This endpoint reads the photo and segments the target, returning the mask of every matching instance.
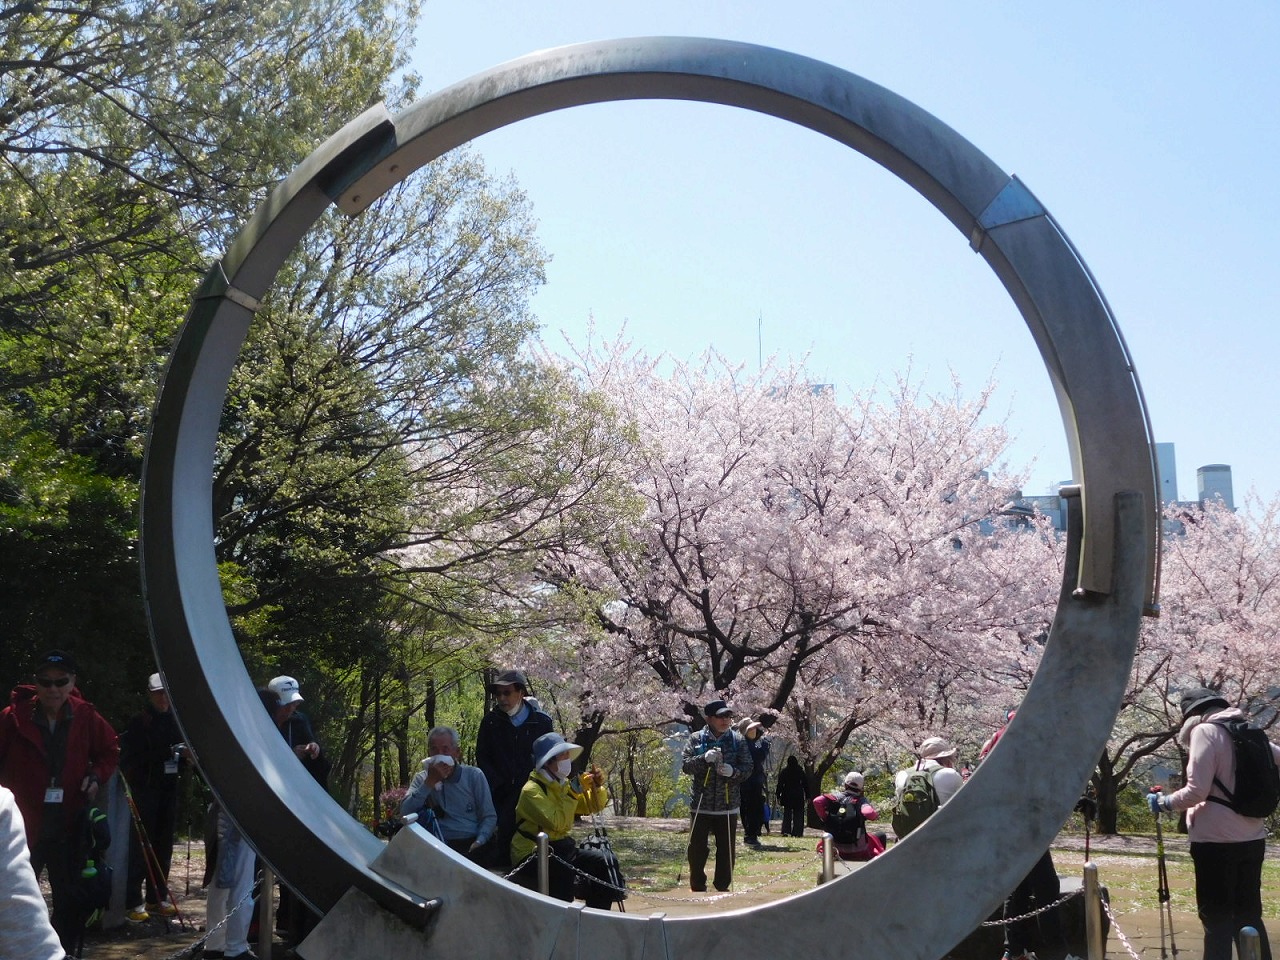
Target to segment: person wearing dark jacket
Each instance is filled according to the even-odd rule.
[[[267,693],[276,699],[272,716],[282,736],[304,768],[327,791],[331,764],[317,740],[309,718],[298,709],[304,701],[298,682],[294,677],[281,675],[268,682]],[[276,929],[285,934],[296,944],[305,938],[315,926],[319,918],[281,877],[279,904],[276,917]]]
[[[53,925],[67,953],[74,951],[83,920],[75,903],[73,860],[77,853],[74,833],[79,813],[95,800],[100,788],[116,771],[119,752],[116,732],[81,695],[76,686],[76,663],[69,653],[53,649],[38,659],[33,675],[35,685],[20,685],[12,691],[10,706],[0,713],[0,784],[12,791],[24,821],[32,866],[37,876],[46,868],[53,897]]]
[[[482,719],[477,734],[475,760],[488,782],[498,821],[495,839],[497,857],[508,854],[516,828],[516,808],[521,791],[534,768],[533,745],[538,738],[552,731],[552,718],[538,707],[537,701],[528,697],[528,680],[520,670],[507,670],[498,674],[488,689],[497,703]]]
[[[765,816],[767,766],[770,744],[764,733],[763,724],[751,718],[742,718],[737,728],[746,741],[753,764],[752,774],[741,784],[741,817],[745,845],[760,847],[759,835],[765,825]]]
[[[691,734],[682,756],[682,770],[691,776],[692,786],[690,838],[687,853],[690,870],[690,887],[693,892],[706,891],[705,865],[710,853],[709,839],[714,835],[716,850],[713,884],[718,891],[727,891],[731,885],[735,856],[736,830],[741,801],[741,785],[753,772],[753,762],[746,741],[733,727],[733,712],[723,700],[714,700],[704,706],[705,727]]]
[[[776,791],[777,800],[783,811],[781,833],[785,836],[803,836],[805,824],[805,808],[807,800],[807,788],[803,769],[800,765],[796,756],[792,754],[788,758],[778,777]]]
[[[148,702],[142,711],[130,720],[120,738],[120,768],[137,810],[139,824],[131,831],[126,895],[127,919],[133,922],[146,921],[152,912],[165,917],[176,915],[167,882],[170,869],[177,817],[179,773],[186,754],[183,738],[171,709],[161,675],[155,672],[148,679]],[[140,837],[140,829],[151,852],[144,850]],[[144,878],[148,895],[143,899]]]

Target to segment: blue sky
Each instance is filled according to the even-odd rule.
[[[642,3],[427,0],[413,60],[427,93],[534,50],[587,40],[646,35],[706,36],[760,43],[826,61],[890,88],[950,125],[1034,191],[1080,249],[1119,319],[1150,407],[1156,440],[1176,442],[1179,495],[1193,499],[1198,465],[1230,463],[1238,504],[1250,487],[1269,500],[1280,490],[1280,428],[1271,402],[1277,391],[1280,179],[1280,3],[1254,0],[1219,5],[1081,0],[1068,4],[918,2],[651,0]],[[604,336],[622,327],[644,348],[690,359],[710,347],[753,367],[760,353],[807,357],[813,379],[855,389],[907,370],[930,390],[946,389],[953,370],[971,396],[991,377],[998,383],[994,406],[1016,436],[1010,461],[1031,470],[1026,492],[1038,493],[1070,473],[1061,422],[1039,354],[1004,290],[958,232],[920,196],[863,156],[805,129],[736,109],[701,104],[638,102],[577,108],[497,130],[474,144],[496,173],[513,173],[532,201],[542,241],[554,258],[534,306],[551,347],[582,337],[590,316]]]

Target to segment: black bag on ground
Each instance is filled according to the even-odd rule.
[[[626,883],[618,859],[607,836],[600,832],[588,836],[579,842],[574,866],[609,885],[598,884],[578,875],[575,882],[575,894],[592,905],[595,901],[612,903],[627,900]]]
[[[1242,816],[1260,818],[1270,816],[1280,805],[1280,776],[1266,732],[1251,726],[1243,719],[1211,721],[1226,730],[1231,737],[1234,749],[1236,777],[1234,791],[1229,791],[1215,776],[1214,783],[1226,795],[1227,799],[1211,796],[1207,799],[1227,806]]]

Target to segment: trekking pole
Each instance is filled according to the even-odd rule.
[[[158,894],[161,889],[165,890],[168,896],[168,902],[174,907],[174,915],[183,929],[188,928],[188,921],[173,897],[156,852],[150,841],[131,790],[125,777],[121,772],[120,779],[133,824],[138,836],[147,878],[153,892]]]
[[[1158,891],[1158,910],[1160,918],[1161,954],[1162,960],[1168,956],[1165,943],[1166,915],[1168,922],[1169,947],[1175,959],[1177,955],[1176,944],[1174,938],[1173,921],[1162,828],[1162,814],[1158,811],[1155,816],[1157,839]],[[1158,785],[1148,790],[1152,795],[1162,792]]]
[[[624,879],[621,874],[621,869],[608,837],[607,829],[604,827],[602,814],[603,804],[599,803],[599,796],[600,786],[593,775],[592,806],[599,808],[592,811],[592,823],[597,837],[603,840],[604,848],[608,855],[607,864],[611,884],[620,890],[624,887]],[[625,901],[621,899],[617,901],[620,913],[626,913]]]

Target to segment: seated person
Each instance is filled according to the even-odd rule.
[[[423,761],[423,770],[414,777],[400,807],[401,816],[418,813],[426,827],[425,809],[434,815],[435,833],[451,848],[481,866],[489,867],[493,860],[492,840],[497,826],[497,818],[486,779],[478,767],[461,764],[457,735],[453,727],[434,727],[428,734],[427,747],[430,756]]]
[[[596,767],[571,779],[572,760],[582,752],[582,748],[553,732],[541,735],[533,744],[532,756],[534,768],[520,793],[516,808],[516,831],[510,846],[511,863],[519,866],[512,879],[531,889],[537,889],[536,837],[540,831],[548,834],[550,849],[550,895],[566,902],[574,899],[575,873],[567,864],[612,886],[621,886],[615,858],[610,850],[579,846],[570,834],[575,815],[599,812],[608,802],[603,773]],[[587,906],[609,910],[613,901],[623,899],[619,892],[595,883],[587,883],[583,897]]]
[[[851,771],[844,776],[840,790],[814,798],[812,802],[815,811],[823,825],[824,832],[832,834],[837,858],[844,861],[867,861],[884,852],[885,844],[883,836],[867,832],[867,823],[878,819],[878,810],[863,797],[864,777],[861,772]],[[816,847],[820,853],[823,849],[823,840]]]

